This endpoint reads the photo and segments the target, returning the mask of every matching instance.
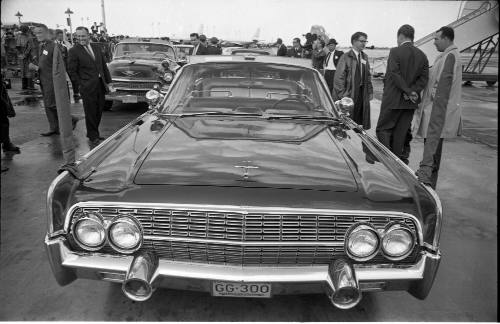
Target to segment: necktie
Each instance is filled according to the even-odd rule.
[[[354,81],[355,87],[359,87],[362,85],[360,61],[359,58],[359,53],[357,56],[357,65],[355,71]]]
[[[329,68],[328,67],[329,60],[332,54],[332,52],[329,52],[326,58],[325,63],[325,68]]]
[[[361,76],[361,84],[363,84],[363,64],[361,64],[361,52],[359,52],[358,55],[359,72],[359,73]]]
[[[360,57],[361,52],[359,52],[358,55],[358,67],[360,72],[361,84],[363,83],[363,74],[361,60],[361,55]]]
[[[84,46],[87,51],[89,54],[93,59],[95,62],[95,57],[90,48],[90,45],[85,45],[87,46]]]

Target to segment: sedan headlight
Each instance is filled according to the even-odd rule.
[[[111,223],[108,229],[108,237],[110,245],[117,251],[123,253],[129,254],[134,252],[140,248],[142,244],[142,229],[140,223],[134,218],[130,216],[125,215],[121,215],[114,218]]]
[[[374,227],[369,224],[365,223],[358,223],[349,229],[346,235],[345,244],[345,248],[348,255],[353,259],[357,261],[366,261],[374,257],[379,250],[380,242],[379,236],[377,231]]]
[[[164,76],[163,74],[163,79],[167,82],[171,82],[173,80],[174,76],[172,72],[165,72]]]
[[[415,242],[415,237],[412,231],[406,226],[402,224],[398,223],[392,223],[387,226],[384,232],[382,240],[382,251],[387,258],[391,260],[399,260],[403,259],[409,255],[413,249]]]
[[[75,240],[78,245],[83,248],[90,251],[95,251],[100,249],[104,245],[106,238],[106,232],[103,219],[101,215],[92,211],[91,213],[84,213],[84,215],[75,221],[72,228],[72,232]]]

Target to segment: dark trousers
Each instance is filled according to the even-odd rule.
[[[79,87],[78,83],[73,81],[72,79],[71,81],[73,93],[73,96],[77,95],[78,93],[79,95]]]
[[[378,140],[388,148],[405,163],[408,164],[409,152],[409,141],[411,141],[411,135],[410,131],[412,118],[414,113],[414,109],[388,109],[385,111],[381,112],[377,125],[376,132]]]
[[[98,128],[100,123],[105,103],[105,90],[104,86],[101,81],[95,92],[87,93],[82,91],[81,95],[85,114],[85,119],[87,132],[87,136],[91,141],[99,138],[100,136]]]
[[[440,166],[441,158],[442,154],[443,138],[440,138],[439,142],[433,155],[433,159],[432,174],[430,179],[431,183],[431,187],[435,190],[436,188],[438,177],[438,173]],[[424,147],[426,142],[426,140],[428,139],[424,138]]]
[[[9,130],[9,120],[6,114],[3,113],[3,109],[2,107],[2,112],[0,115],[0,127],[1,125],[0,132],[0,140],[2,144],[7,145],[10,143]]]
[[[334,82],[335,70],[325,70],[325,72],[324,77],[327,83],[330,93],[331,94],[333,90]]]
[[[54,131],[56,132],[60,132],[57,109],[54,105],[54,107],[45,107],[45,110],[46,114],[49,124],[49,129],[52,133]],[[72,119],[72,123],[75,124],[78,120],[78,118],[72,115],[71,117]]]
[[[363,125],[363,105],[364,107],[363,100],[363,96],[364,90],[363,86],[361,86],[357,89],[359,89],[355,94],[356,98],[354,100],[354,105],[353,112],[351,118],[353,121],[360,125]]]
[[[33,89],[34,87],[34,82],[32,78],[28,78],[24,77],[22,79],[22,88],[23,90],[28,89]]]
[[[45,111],[49,125],[49,130],[52,132],[57,132],[59,131],[58,120],[57,110],[56,106],[52,106],[54,107],[45,107]]]

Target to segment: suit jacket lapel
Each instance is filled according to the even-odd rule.
[[[97,62],[96,62],[98,58],[97,57],[96,50],[95,52],[93,47],[92,50],[94,51],[95,61],[92,57],[84,47],[80,44],[79,43],[80,49],[80,51],[83,52],[83,55],[86,56],[88,60],[90,60],[96,68],[97,70]],[[89,46],[91,46],[90,44],[89,42]]]

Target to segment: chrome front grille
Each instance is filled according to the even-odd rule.
[[[412,218],[387,216],[361,216],[346,214],[319,215],[315,214],[270,213],[248,213],[208,210],[149,208],[130,208],[85,207],[75,209],[73,219],[84,211],[96,211],[102,214],[105,219],[109,220],[120,214],[131,214],[142,224],[145,239],[142,251],[153,251],[159,256],[166,259],[199,262],[240,264],[326,264],[335,258],[345,256],[343,245],[345,233],[349,227],[358,222],[369,222],[379,229],[383,229],[390,221],[401,221],[417,232],[416,224]],[[379,254],[368,263],[392,263]],[[417,247],[414,252],[401,263],[415,262]],[[104,251],[112,253],[111,248]]]
[[[155,81],[145,82],[135,82],[117,81],[113,81],[113,87],[117,89],[138,89],[149,90],[153,89],[154,85],[160,85],[160,82]]]

